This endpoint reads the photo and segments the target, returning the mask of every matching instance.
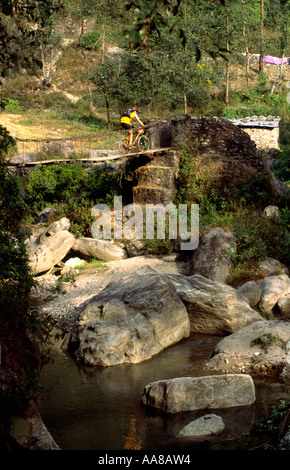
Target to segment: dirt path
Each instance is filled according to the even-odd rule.
[[[43,125],[26,125],[20,122],[25,121],[25,115],[9,113],[0,113],[0,124],[6,127],[12,136],[22,139],[32,139],[54,137],[62,137],[57,131],[53,129],[49,129]]]

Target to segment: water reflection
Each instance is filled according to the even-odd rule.
[[[182,448],[188,444],[175,438],[179,431],[192,420],[204,415],[204,411],[166,415],[146,408],[141,405],[141,399],[145,385],[153,381],[176,377],[209,375],[203,368],[204,363],[210,356],[219,339],[202,335],[192,335],[191,337],[168,349],[151,359],[140,364],[115,366],[106,368],[84,368],[77,365],[74,360],[58,348],[53,351],[53,362],[46,367],[42,375],[41,382],[43,387],[39,408],[45,424],[60,447],[67,450],[147,450]],[[261,402],[252,407],[244,407],[217,411],[226,424],[226,430],[222,438],[228,440],[249,433],[257,414],[273,400],[273,393],[277,397],[290,392],[280,385],[274,384],[274,389],[259,384],[257,390],[262,398]],[[191,443],[201,449],[210,443]]]

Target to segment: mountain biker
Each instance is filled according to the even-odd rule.
[[[133,137],[133,130],[134,126],[130,122],[134,119],[136,119],[141,126],[144,127],[144,125],[137,114],[138,110],[134,105],[133,107],[123,112],[120,122],[121,122],[121,126],[125,129],[128,130],[129,144],[130,145],[132,145]]]

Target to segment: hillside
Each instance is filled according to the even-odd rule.
[[[97,89],[92,87],[96,105],[93,113],[90,112],[87,100],[87,85],[84,79],[85,67],[80,52],[74,48],[70,47],[58,56],[55,65],[55,70],[51,87],[43,87],[40,77],[26,75],[7,79],[3,88],[3,97],[10,99],[6,110],[0,114],[0,123],[8,129],[12,136],[21,139],[35,139],[39,138],[46,139],[80,135],[84,135],[97,130],[106,130],[106,110],[102,98],[97,95]],[[245,66],[232,64],[230,68],[231,89],[238,94],[243,95],[249,91],[245,88]],[[153,117],[166,118],[179,112],[184,113],[183,109],[173,110],[165,110],[160,107],[152,115],[145,106],[141,106],[140,113],[144,119]],[[264,70],[267,77],[268,88],[279,74],[280,66],[266,65]],[[283,69],[283,81],[279,83],[277,93],[286,93],[288,80],[290,82],[290,65],[286,64]],[[252,91],[256,87],[259,79],[259,74],[254,62],[251,68],[250,82]],[[112,115],[116,127],[118,126],[119,108],[113,108]],[[227,110],[235,110],[239,106],[235,101],[235,95]],[[219,87],[213,85],[211,90],[213,97],[220,92]],[[198,114],[194,108],[188,110],[194,115]],[[246,100],[243,108],[250,107]],[[30,151],[26,144],[25,151]],[[251,108],[247,114],[251,116]]]

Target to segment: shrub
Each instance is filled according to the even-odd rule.
[[[222,165],[218,159],[207,158],[206,165],[204,158],[200,158],[195,148],[194,144],[189,144],[180,153],[180,169],[177,183],[178,191],[178,201],[184,203],[195,203],[200,205],[200,215],[206,216],[216,212],[232,210],[236,206],[253,204],[257,207],[264,207],[271,197],[271,183],[269,173],[266,171],[258,173],[249,169],[245,169],[243,177],[238,177],[233,180],[224,181],[224,185],[219,184],[216,177],[219,173]]]
[[[92,31],[83,35],[83,36],[81,39],[81,45],[87,49],[89,50],[99,48],[100,42],[101,33],[97,31]]]
[[[268,188],[270,188],[268,172],[257,174],[245,173],[244,177],[228,183],[226,187],[217,187],[214,177],[218,170],[218,164],[210,161],[204,168],[199,162],[198,156],[195,156],[193,147],[192,153],[185,149],[180,153],[181,159],[178,183],[178,191],[177,203],[199,203],[200,225],[201,232],[217,226],[231,230],[237,239],[237,253],[231,257],[235,266],[229,281],[232,285],[237,286],[246,280],[258,278],[258,263],[264,258],[268,256],[276,259],[287,265],[290,261],[289,213],[285,209],[281,209],[280,222],[274,222],[263,216],[263,209],[269,202],[271,195]]]
[[[271,165],[271,169],[275,175],[277,179],[285,183],[285,184],[289,184],[290,182],[290,146],[287,147],[281,150],[280,154],[276,157],[276,162]]]
[[[7,166],[4,160],[5,152],[10,141],[10,137],[2,127],[0,151],[0,263],[1,267],[0,274],[0,314],[1,326],[0,335],[1,353],[0,376],[0,388],[6,399],[12,402],[25,400],[34,393],[37,383],[39,370],[47,359],[46,340],[49,329],[47,322],[40,318],[37,309],[32,301],[31,292],[34,281],[28,263],[28,258],[24,242],[25,238],[21,228],[21,222],[25,213],[25,207],[21,180],[15,175],[9,174]]]
[[[47,205],[53,205],[57,208],[59,216],[65,216],[69,218],[72,225],[71,231],[78,236],[90,236],[91,226],[93,220],[90,215],[93,205],[101,202],[107,204],[111,204],[115,195],[120,195],[120,190],[119,179],[117,175],[110,172],[109,168],[95,169],[89,174],[86,167],[80,164],[69,164],[65,165],[54,165],[51,167],[44,166],[36,169],[30,174],[26,187],[26,196],[25,200],[32,216],[34,216]]]

